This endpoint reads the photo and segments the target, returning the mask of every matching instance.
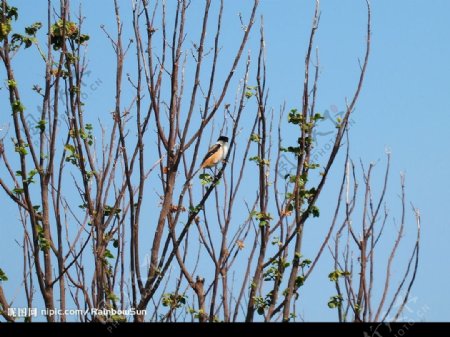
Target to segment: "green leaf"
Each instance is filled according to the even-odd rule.
[[[171,307],[172,309],[179,308],[186,304],[186,296],[178,294],[172,293],[164,293],[162,299],[162,305],[166,307]],[[196,312],[196,311],[192,309],[188,309],[189,311],[193,310],[194,311],[190,313],[192,313]]]
[[[303,276],[297,276],[296,280],[295,281],[295,286],[297,289],[302,286],[303,286],[305,281],[305,277]]]
[[[0,268],[0,281],[7,281],[8,279],[8,278],[5,272]]]
[[[36,169],[31,170],[28,174],[28,176],[26,180],[25,181],[27,184],[34,183],[33,177],[37,174],[38,174],[38,170]]]
[[[11,104],[13,113],[23,112],[25,109],[25,108],[21,102],[17,100],[15,101]]]
[[[261,139],[259,135],[255,133],[252,133],[250,137],[250,139],[252,142],[256,142],[259,143]]]
[[[109,216],[112,212],[114,209],[114,207],[106,205],[104,208],[104,216]],[[119,215],[121,213],[121,209],[120,208],[116,208],[114,212],[114,215]]]
[[[104,257],[107,258],[113,259],[114,257],[114,255],[107,249],[105,249]]]
[[[283,148],[280,148],[280,151],[285,152],[293,153],[294,155],[298,155],[302,153],[300,146],[295,147],[291,146],[286,147],[288,148],[281,147]]]
[[[213,182],[214,178],[209,174],[207,173],[202,173],[204,174],[200,174],[199,177],[200,180],[202,185],[207,185]]]
[[[86,174],[87,178],[90,179],[95,175],[95,171],[87,171]]]
[[[313,217],[318,217],[320,216],[320,212],[318,207],[314,205],[313,205],[311,209],[311,214],[312,212]]]
[[[336,295],[331,297],[328,303],[328,307],[332,309],[336,308],[341,307],[343,300],[342,296],[340,295]]]
[[[110,316],[110,319],[114,322],[118,322],[116,323],[114,324],[123,323],[127,321],[126,317],[121,315],[116,315],[114,314]]]
[[[76,86],[71,86],[69,89],[70,92],[73,93],[80,93],[80,87]]]
[[[107,299],[114,301],[118,301],[119,299],[117,295],[116,295],[112,292],[110,292],[109,294],[108,292]]]
[[[288,122],[295,125],[298,125],[304,122],[303,117],[301,113],[296,109],[291,109],[291,110],[288,115]]]
[[[309,259],[304,259],[300,264],[301,268],[306,268],[304,267],[308,266],[313,262]]]
[[[8,22],[6,23],[1,23],[0,26],[0,41],[4,40],[7,37],[11,30],[11,26]]]
[[[24,192],[23,188],[15,188],[14,187],[13,192],[17,194],[22,194]]]
[[[42,23],[41,22],[37,22],[31,25],[32,26],[25,27],[25,30],[26,34],[30,35],[35,36],[36,32],[42,27]]]
[[[320,164],[314,163],[309,163],[305,162],[305,167],[309,168],[310,169],[315,169],[320,167]]]
[[[9,19],[15,18],[13,19],[16,20],[18,19],[18,9],[16,7],[12,7],[6,6],[6,10],[7,14],[6,17]]]
[[[256,309],[258,314],[260,315],[264,315],[265,308],[269,305],[268,304],[264,298],[260,296],[255,296],[254,299],[254,306]]]
[[[340,271],[338,270],[331,272],[328,276],[330,281],[337,281],[340,275]]]
[[[50,33],[50,37],[51,37],[50,41],[52,45],[54,50],[58,50],[62,48],[64,42],[63,38],[71,40],[78,44],[82,44],[90,39],[89,35],[84,34],[80,34],[79,29],[76,23],[69,21],[63,22],[63,20],[59,20],[51,26]]]
[[[328,277],[329,277],[330,281],[334,281],[333,282],[337,281],[339,277],[347,276],[351,275],[351,273],[347,271],[343,271],[338,269],[330,273]]]
[[[7,83],[8,87],[13,88],[17,87],[16,86],[16,82],[13,80],[8,80]]]
[[[15,148],[15,152],[16,152],[22,155],[27,155],[28,153],[28,152],[25,145],[23,146],[16,145]]]
[[[42,236],[44,231],[42,227],[43,226],[38,225],[34,226],[36,227],[36,231],[40,237],[41,236]]]
[[[32,44],[37,41],[35,38],[24,37],[23,40],[23,44],[25,45],[25,49],[31,47]]]
[[[35,127],[36,128],[40,129],[41,132],[45,131],[45,129],[47,122],[46,120],[40,120]]]
[[[195,206],[190,206],[189,209],[189,213],[191,213],[195,214],[199,213],[202,208],[202,206],[200,205],[196,205],[198,206],[193,207]]]
[[[75,153],[76,150],[74,146],[70,144],[66,144],[64,147],[64,149],[72,153],[72,154]]]
[[[255,217],[258,221],[259,219],[259,226],[262,227],[263,227],[269,224],[269,221],[273,219],[273,217],[269,214],[271,213],[256,212],[252,212],[251,215]]]
[[[313,120],[316,121],[317,121],[325,119],[320,113],[316,113],[315,115],[314,113]]]
[[[266,159],[262,159],[258,156],[254,156],[249,158],[249,161],[254,161],[256,162],[258,166],[262,166],[266,165],[269,166],[270,164],[270,160]]]
[[[86,34],[79,34],[81,35],[74,40],[79,44],[82,44],[89,40],[90,38],[90,36]]]
[[[51,246],[50,243],[45,237],[43,228],[40,226],[36,226],[36,227],[38,234],[38,243],[40,250],[44,251],[44,252],[49,250]]]

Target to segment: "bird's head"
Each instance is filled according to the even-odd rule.
[[[221,136],[219,137],[217,142],[229,143],[228,142],[228,137],[224,136]]]

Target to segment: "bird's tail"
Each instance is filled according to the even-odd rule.
[[[190,179],[194,178],[200,170],[204,169],[203,165],[202,165],[195,171],[194,172],[191,177]]]

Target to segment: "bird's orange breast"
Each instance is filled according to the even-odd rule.
[[[221,155],[222,151],[220,148],[219,150],[212,154],[207,158],[204,161],[201,166],[201,168],[208,168],[216,165],[220,160],[222,156]]]

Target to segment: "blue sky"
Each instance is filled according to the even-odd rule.
[[[353,117],[355,122],[351,129],[351,156],[358,161],[360,157],[365,163],[381,160],[377,167],[378,174],[383,173],[385,160],[384,153],[386,148],[390,149],[392,156],[391,176],[388,190],[390,207],[394,213],[398,205],[399,175],[401,171],[406,172],[406,191],[408,200],[421,210],[422,226],[421,262],[413,293],[417,298],[417,307],[430,306],[425,319],[431,321],[447,321],[450,314],[445,293],[450,269],[441,263],[450,254],[447,242],[450,237],[450,229],[446,206],[450,184],[449,174],[450,112],[448,101],[450,86],[450,45],[444,41],[449,39],[450,26],[447,17],[450,6],[448,1],[385,1],[372,1],[372,46],[369,64],[364,86]],[[318,109],[327,109],[334,104],[341,109],[345,106],[344,98],[352,95],[358,74],[358,59],[363,57],[366,18],[364,1],[321,1],[321,17],[315,45],[320,51],[321,74]],[[265,13],[265,21],[269,68],[273,77],[271,81],[271,92],[274,96],[277,83],[280,96],[286,93],[286,100],[291,102],[299,99],[299,81],[305,49],[305,40],[312,10],[305,2],[285,1],[281,7],[277,1],[263,2],[261,10]],[[327,311],[316,306],[305,304],[304,309],[306,316],[312,319],[329,318]],[[317,297],[316,287],[310,284],[305,287],[304,295],[313,303]],[[410,213],[408,224],[413,230],[414,222]]]
[[[354,123],[351,128],[351,157],[357,161],[361,158],[366,163],[379,161],[377,167],[378,183],[384,170],[386,148],[393,154],[388,195],[388,202],[393,214],[399,214],[399,172],[406,172],[406,198],[422,211],[422,239],[419,272],[412,292],[417,301],[411,305],[415,311],[424,306],[430,307],[423,319],[429,321],[446,321],[450,316],[448,290],[449,266],[443,263],[450,255],[449,247],[450,229],[446,206],[450,184],[449,166],[450,120],[448,97],[450,89],[450,24],[448,17],[450,2],[444,0],[431,2],[414,0],[406,1],[373,0],[372,5],[372,46],[366,78],[353,118]],[[342,111],[345,106],[345,99],[353,96],[359,74],[358,58],[363,58],[366,30],[365,0],[322,0],[320,24],[314,46],[319,50],[321,68],[317,109],[322,112],[335,106]],[[291,0],[262,0],[258,13],[264,16],[267,53],[268,83],[270,90],[269,105],[277,109],[285,101],[288,108],[300,106],[306,44],[309,33],[314,2]],[[113,91],[112,70],[114,66],[110,45],[98,26],[105,24],[107,28],[113,29],[113,9],[110,1],[83,1],[83,10],[86,17],[85,30],[91,37],[88,49],[91,74],[87,81],[99,84],[90,88],[88,106],[95,116],[101,118],[113,108],[111,96]],[[302,291],[299,310],[306,321],[335,320],[337,315],[325,305],[333,293],[333,287],[326,278],[331,269],[327,253]],[[226,2],[225,10],[228,20],[223,35],[222,45],[232,45],[239,22],[237,12],[248,12],[250,2]],[[324,211],[320,219],[307,225],[305,240],[305,254],[313,254],[332,212]],[[18,77],[31,83],[42,74],[42,68],[29,64],[29,54],[22,52],[15,61]],[[21,24],[44,20],[46,1],[37,1],[33,7],[21,8]],[[337,175],[329,180],[330,185],[319,202],[321,209],[334,208],[336,185],[341,176],[341,166],[335,166],[333,172]],[[17,214],[10,210],[12,205],[1,196],[0,210],[6,215],[0,223],[13,237],[18,225]],[[17,251],[17,245],[7,235],[0,237],[1,251],[0,266],[10,269],[17,263],[6,258],[5,251]],[[254,59],[257,55],[258,37],[256,25],[249,45]],[[415,224],[413,214],[409,211],[406,225],[413,233]],[[200,21],[195,18],[201,11],[192,10],[192,30]],[[129,2],[123,2],[123,20],[130,19],[127,13]],[[14,293],[15,287],[5,283],[5,288]],[[411,245],[411,237],[406,235],[405,246]],[[33,106],[33,96],[24,97]],[[386,229],[395,234],[395,225]],[[223,73],[228,68],[224,60]]]

